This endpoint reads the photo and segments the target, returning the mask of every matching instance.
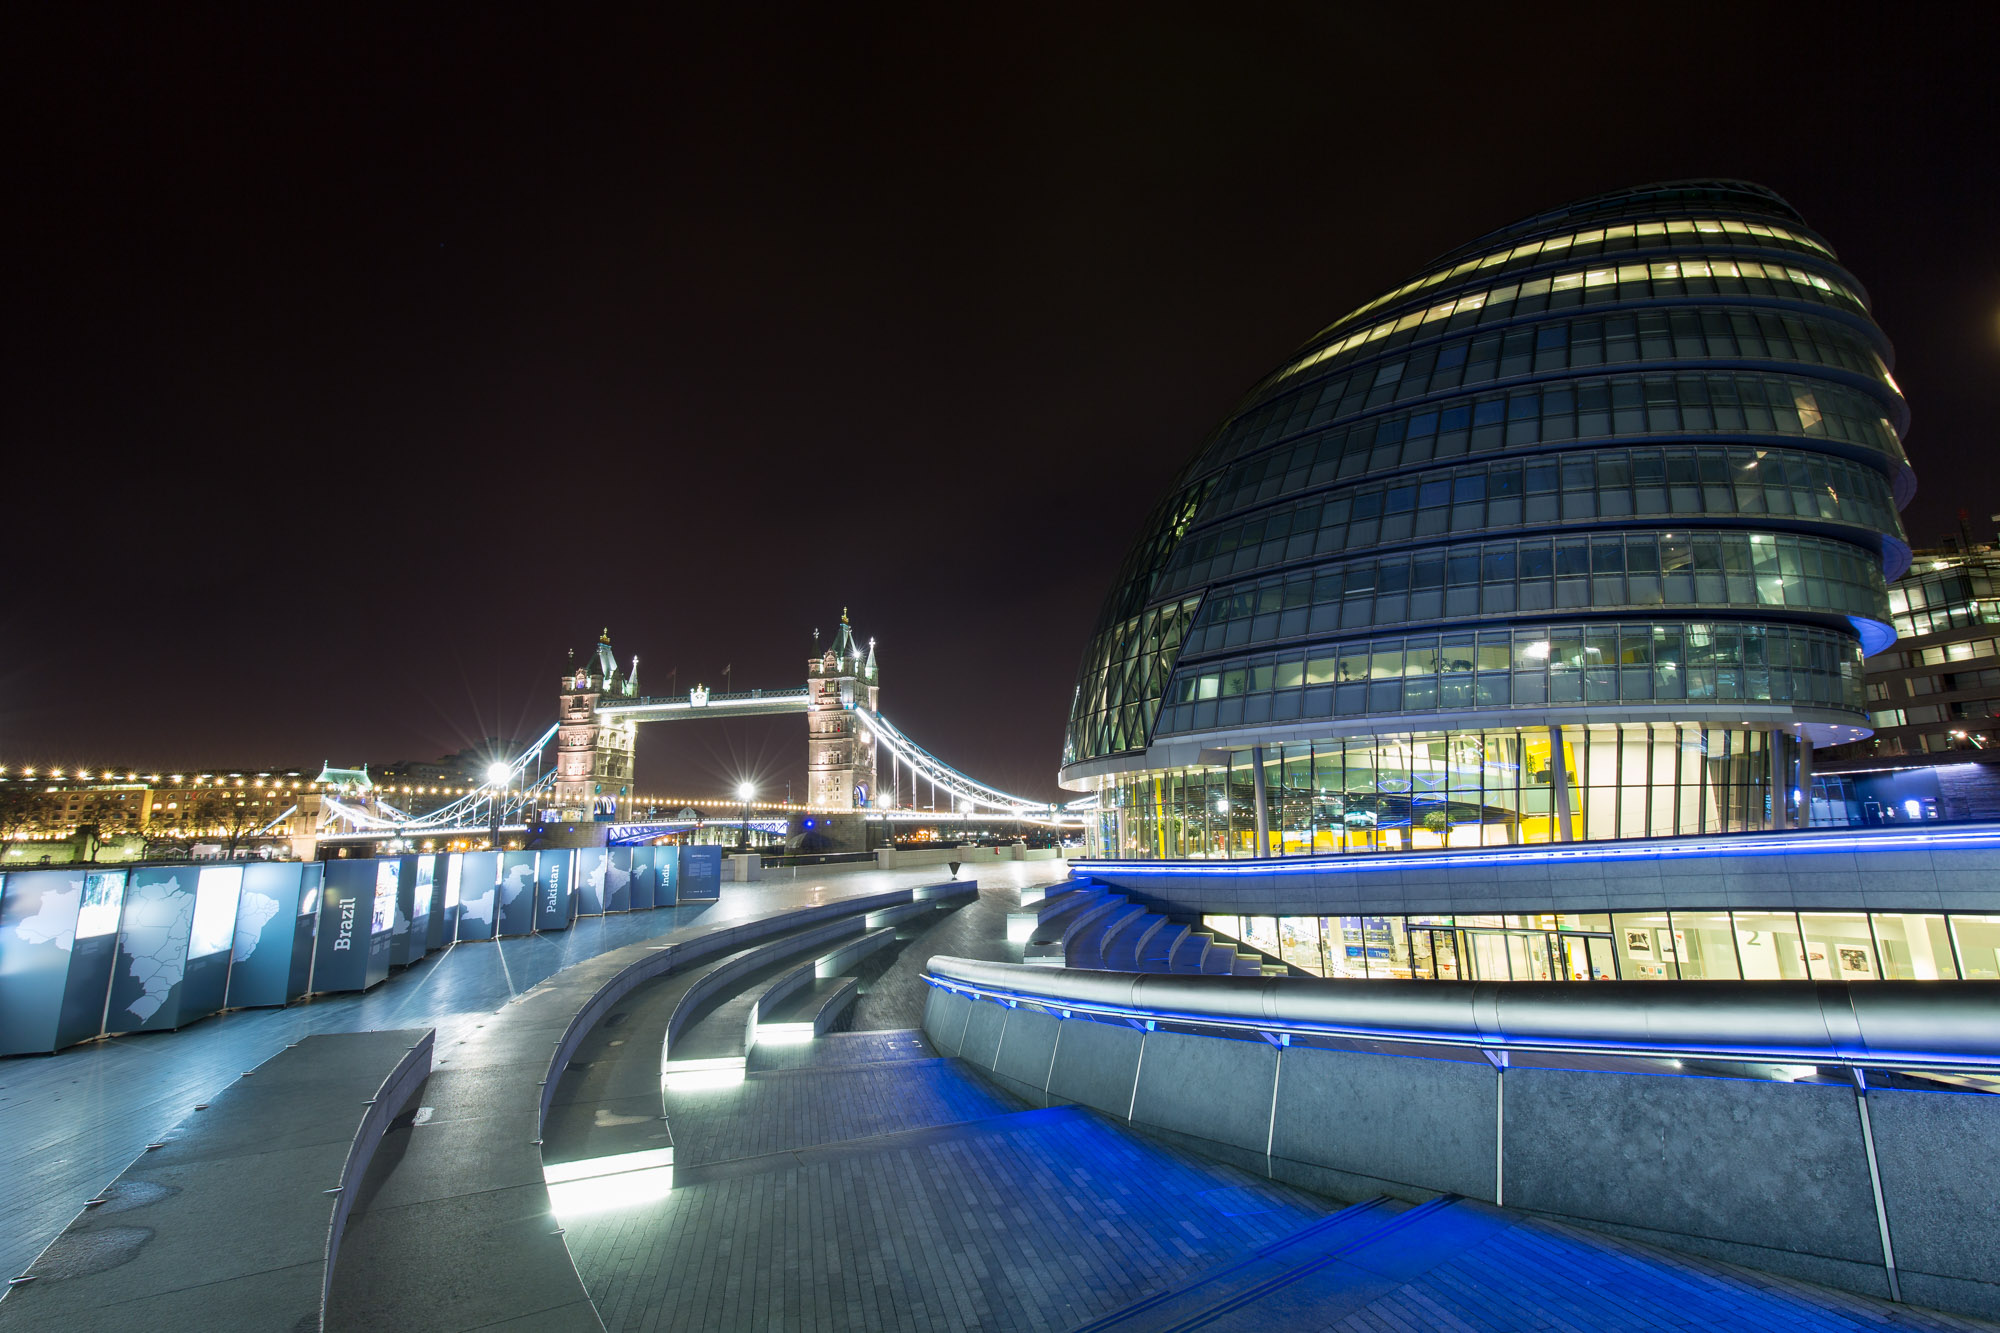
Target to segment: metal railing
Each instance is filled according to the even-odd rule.
[[[925,980],[948,990],[1009,1005],[1030,1004],[1059,1014],[1261,1037],[1277,1042],[1316,1037],[1391,1040],[1478,1049],[1497,1061],[1509,1051],[1822,1065],[2000,1075],[2000,984],[1985,982],[1595,982],[1455,982],[1186,975],[1054,969],[941,956],[931,959]]]

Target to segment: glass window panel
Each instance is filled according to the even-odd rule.
[[[1621,978],[1628,980],[1672,980],[1678,977],[1676,949],[1672,926],[1667,912],[1653,913],[1621,913],[1613,916],[1613,942]]]
[[[1967,916],[1954,914],[1949,918],[1951,930],[1957,945],[1957,952],[1964,978],[1968,980],[2000,980],[2000,916]]]
[[[1279,950],[1278,918],[1274,916],[1245,916],[1240,918],[1243,930],[1236,937],[1247,944],[1266,953],[1276,955]]]
[[[1808,968],[1813,979],[1833,981],[1871,981],[1881,979],[1865,912],[1849,913],[1801,913]]]
[[[1796,915],[1790,913],[1736,912],[1734,916],[1738,953],[1745,980],[1801,980],[1809,978]]]
[[[1891,980],[1929,980],[1954,979],[1956,975],[1952,947],[1944,917],[1938,914],[1875,913],[1873,921],[1883,978]]]
[[[1288,916],[1277,918],[1279,947],[1277,952],[1285,962],[1315,975],[1324,975],[1325,956],[1322,951],[1320,935],[1320,918]]]

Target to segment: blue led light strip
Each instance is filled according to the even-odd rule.
[[[1486,1051],[1513,1051],[1681,1060],[1688,1058],[1988,1074],[2000,1073],[2000,1059],[1916,1051],[1851,1051],[1837,1046],[1713,1045],[1694,1043],[1621,1043],[1568,1040],[1559,1041],[1476,1036],[1414,1028],[1378,1028],[1359,1025],[1318,1024],[1276,1019],[1254,1021],[1170,1010],[1051,997],[937,977],[927,972],[922,979],[935,988],[1012,1007],[1025,1003],[1044,1009],[1058,1019],[1075,1015],[1148,1024],[1163,1023],[1248,1034],[1371,1039],[1449,1046]]]
[[[1862,853],[1911,850],[2000,849],[2000,827],[1984,825],[1935,830],[1860,830],[1837,833],[1808,832],[1734,835],[1670,841],[1535,844],[1533,848],[1481,848],[1462,851],[1357,853],[1245,860],[1077,861],[1085,871],[1126,876],[1264,876],[1298,873],[1360,873],[1421,868],[1562,862],[1605,862],[1670,860],[1701,856],[1748,857],[1845,852]]]

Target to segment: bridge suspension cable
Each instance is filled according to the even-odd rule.
[[[485,782],[457,800],[421,816],[412,816],[377,799],[373,811],[328,798],[321,827],[339,822],[352,834],[385,833],[404,835],[482,830],[491,825],[494,800],[500,800],[502,825],[517,826],[533,822],[556,777],[553,765],[531,783],[526,771],[557,736],[559,728],[553,725],[508,763],[508,779],[503,783]],[[1075,814],[1096,802],[1094,797],[1063,805],[1012,795],[970,777],[929,753],[878,712],[856,708],[863,724],[902,765],[949,797],[957,810],[1042,818]]]
[[[1055,813],[1058,808],[1050,802],[1033,800],[1008,794],[971,778],[938,759],[912,741],[881,714],[857,707],[856,711],[881,742],[899,761],[936,788],[948,792],[958,806],[1022,815],[1044,815]]]
[[[526,772],[556,736],[559,728],[552,724],[538,739],[508,762],[508,778],[503,782],[486,781],[457,800],[416,818],[378,799],[379,814],[357,808],[329,799],[324,805],[331,818],[322,822],[345,821],[353,832],[392,831],[407,834],[490,827],[495,799],[500,800],[502,825],[530,823],[537,798],[552,787],[555,775],[553,767],[531,783]]]

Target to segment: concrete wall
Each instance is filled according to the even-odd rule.
[[[1044,861],[1061,859],[1061,850],[1057,848],[1030,849],[1018,842],[1010,845],[991,847],[972,845],[943,848],[878,848],[875,854],[879,869],[891,869],[954,862],[965,864],[1010,861]]]
[[[1506,1076],[1505,1204],[1553,1216],[1583,1220],[1642,1239],[1879,1297],[1889,1295],[1855,1094],[1852,1087],[1705,1077],[1680,1077],[1516,1068]]]
[[[1438,853],[1355,857],[1338,869],[1294,869],[1277,860],[1246,874],[1236,862],[1228,873],[1218,873],[1216,862],[1076,862],[1074,868],[1168,914],[1404,915],[1557,912],[1593,913],[1702,908],[2000,912],[2000,848],[1942,847],[1919,849],[1813,850],[1809,833],[1798,850],[1756,855],[1715,853],[1665,859],[1643,854],[1643,844],[1620,844],[1602,860],[1575,854],[1522,856],[1522,849],[1495,848],[1452,854],[1450,865],[1438,864]]]
[[[1867,1095],[1892,1239],[1905,1300],[2000,1320],[2000,1208],[2000,1157],[1991,1148],[2000,1142],[2000,1096],[1873,1090]]]
[[[1382,1192],[1415,1201],[1450,1192],[1877,1297],[1890,1293],[1857,1093],[1848,1085],[1598,1070],[1493,1067],[1485,1058],[1273,1045],[1264,1040],[1160,1031],[972,999],[933,987],[924,1025],[937,1050],[969,1060],[1030,1104],[1081,1103],[1154,1134],[1291,1183],[1350,1201]],[[1875,1089],[1867,1093],[1890,1232],[1905,1300],[1960,1313],[2000,1317],[2000,1154],[2000,1095]]]
[[[1471,1062],[1301,1048],[1286,1050],[1272,1139],[1273,1170],[1311,1188],[1349,1199],[1384,1193],[1416,1201],[1447,1192],[1491,1201],[1495,1193],[1496,1082],[1493,1067],[1482,1058]]]

